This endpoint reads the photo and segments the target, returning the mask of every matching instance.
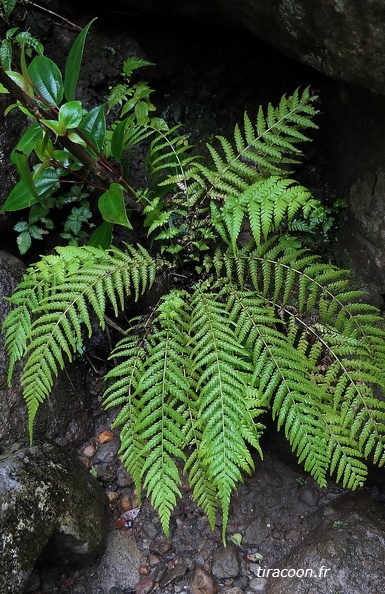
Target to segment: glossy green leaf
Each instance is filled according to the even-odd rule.
[[[32,174],[29,167],[28,159],[27,155],[21,152],[14,150],[11,155],[11,161],[15,166],[22,182],[23,182],[29,193],[36,198],[38,198],[38,193],[33,180]]]
[[[131,229],[133,229],[127,217],[126,208],[124,200],[122,187],[117,183],[113,183],[106,192],[99,197],[98,206],[104,220],[111,223],[121,225]]]
[[[43,101],[45,101],[50,107],[57,107],[63,99],[63,85],[61,72],[56,64],[51,60],[45,56],[38,55],[33,58],[28,68],[28,72],[30,77],[37,89],[38,93]]]
[[[66,128],[65,124],[57,120],[50,120],[42,119],[41,121],[45,126],[51,130],[58,136],[64,136],[66,133]]]
[[[79,129],[94,146],[100,151],[104,142],[106,131],[106,126],[104,110],[104,105],[100,105],[91,110],[83,119],[81,123],[78,127]]]
[[[15,71],[7,71],[6,73],[23,91],[30,96],[32,96],[32,91],[30,86],[28,83],[21,74]]]
[[[71,48],[66,62],[64,80],[64,95],[67,101],[72,101],[74,98],[80,70],[84,47],[86,37],[90,27],[97,17],[96,17],[90,21],[79,34]]]
[[[43,131],[40,125],[36,121],[29,126],[18,142],[14,150],[21,152],[28,156],[29,156],[34,149],[37,144],[42,141],[43,135]]]
[[[30,206],[38,202],[39,199],[33,195],[25,184],[21,179],[14,187],[8,196],[1,210],[3,212],[11,212],[21,210]]]
[[[88,245],[99,248],[103,249],[107,249],[110,247],[112,240],[112,236],[113,224],[104,220],[95,230],[88,241]]]
[[[53,146],[50,135],[46,133],[43,133],[42,140],[35,145],[34,150],[36,154],[41,161],[52,160],[54,151]]]
[[[124,145],[124,135],[125,129],[127,122],[127,118],[117,124],[113,132],[111,139],[111,152],[115,160],[119,162],[120,161]]]
[[[75,128],[79,125],[82,119],[83,112],[82,105],[80,101],[71,101],[61,105],[58,116],[59,121],[64,125],[66,129],[70,129]]]
[[[2,212],[8,212],[17,211],[31,206],[40,200],[50,195],[59,188],[60,182],[58,172],[52,168],[46,168],[40,171],[39,176],[34,181],[35,188],[37,193],[37,197],[32,194],[30,190],[26,185],[23,180],[20,180],[9,194],[2,208]]]
[[[69,132],[67,135],[68,137],[71,142],[84,146],[85,148],[88,146],[85,140],[75,132]]]
[[[53,150],[53,156],[58,162],[62,164],[64,168],[70,169],[74,171],[80,170],[84,165],[78,160],[69,152],[66,150]]]

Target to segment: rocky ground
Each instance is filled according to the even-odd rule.
[[[110,512],[106,550],[95,563],[83,568],[50,566],[43,559],[38,563],[26,590],[27,594],[128,594],[132,592],[139,594],[214,594],[219,591],[229,594],[264,592],[267,581],[262,570],[282,566],[282,560],[305,539],[306,535],[320,522],[320,516],[314,512],[333,503],[344,491],[332,482],[327,490],[321,490],[312,479],[298,468],[285,462],[276,452],[280,438],[275,434],[276,445],[268,444],[264,462],[256,457],[256,473],[242,484],[233,498],[231,514],[227,534],[227,546],[223,547],[219,515],[217,528],[211,532],[207,519],[191,498],[187,482],[183,482],[181,498],[172,517],[170,540],[165,538],[157,515],[146,498],[139,505],[131,478],[126,472],[119,458],[119,438],[110,430],[111,418],[99,405],[103,384],[92,374],[87,375],[94,396],[95,432],[77,451],[78,456],[103,485],[110,500]]]
[[[47,563],[43,554],[32,575],[24,594],[217,594],[271,594],[289,592],[320,594],[380,594],[381,590],[364,586],[363,567],[370,570],[370,557],[374,554],[367,541],[372,539],[376,561],[372,569],[374,581],[382,566],[383,553],[377,555],[376,548],[385,544],[385,515],[383,509],[384,487],[373,486],[376,476],[350,500],[347,492],[331,481],[327,489],[322,489],[296,464],[282,438],[272,428],[266,439],[264,460],[255,459],[256,473],[241,484],[233,497],[227,533],[227,547],[222,544],[220,518],[215,530],[211,531],[205,516],[193,501],[186,481],[181,485],[182,496],[172,517],[169,541],[165,538],[158,516],[146,498],[139,504],[131,478],[126,472],[119,457],[119,438],[110,428],[112,417],[99,407],[103,384],[93,371],[86,376],[87,386],[94,398],[95,433],[77,449],[77,454],[105,489],[110,502],[106,545],[98,559],[85,567],[63,566]],[[273,590],[267,569],[281,572],[285,568],[294,572],[315,571],[308,590],[302,580],[294,590],[288,590],[288,585]],[[364,535],[356,535],[356,523],[364,526]],[[349,585],[347,590],[333,589],[333,583]],[[353,588],[356,579],[359,583],[357,590]],[[349,558],[344,562],[345,549]]]

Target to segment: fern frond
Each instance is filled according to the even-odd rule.
[[[17,307],[17,316],[23,325],[17,337],[9,329],[9,319],[5,326],[9,333],[6,337],[7,348],[12,350],[10,359],[14,361],[21,354],[27,356],[21,381],[24,389],[23,393],[28,409],[29,429],[32,440],[33,424],[38,407],[50,393],[53,383],[53,379],[64,366],[66,356],[71,361],[82,342],[82,327],[86,328],[91,336],[92,328],[88,310],[91,306],[98,319],[100,326],[104,327],[104,317],[107,299],[110,301],[116,314],[124,308],[126,296],[132,295],[135,299],[154,282],[156,264],[149,254],[142,248],[127,247],[126,253],[115,248],[105,251],[87,246],[79,247],[70,246],[57,249],[57,255],[45,257],[27,271],[22,283],[16,290],[11,300]],[[29,289],[31,296],[26,300],[26,293]]]
[[[221,148],[217,149],[210,144],[207,145],[214,167],[212,169],[201,163],[195,163],[185,174],[187,181],[187,193],[197,201],[209,197],[220,204],[229,196],[236,196],[261,179],[271,176],[285,177],[291,172],[283,168],[290,164],[298,163],[301,152],[296,145],[310,139],[302,131],[317,127],[313,120],[318,111],[314,106],[316,98],[310,94],[308,87],[301,94],[298,89],[289,97],[283,96],[277,108],[269,104],[266,117],[260,107],[256,123],[252,123],[247,113],[245,113],[243,131],[238,124],[234,130],[234,146],[223,136],[216,137]]]
[[[184,371],[186,363],[184,357],[186,345],[186,308],[185,293],[181,291],[172,291],[163,300],[158,310],[158,315],[154,321],[154,336],[148,335],[146,343],[147,357],[143,363],[141,375],[135,394],[138,398],[138,417],[135,430],[145,441],[142,452],[144,463],[142,469],[142,477],[152,504],[158,511],[165,534],[169,536],[169,527],[170,515],[176,504],[176,498],[181,496],[179,486],[181,481],[176,459],[185,460],[183,449],[185,445],[185,430],[186,418],[179,409],[179,404],[187,402],[190,396],[190,386]]]
[[[385,333],[380,312],[371,306],[356,300],[362,298],[362,292],[348,289],[348,272],[318,261],[303,250],[286,250],[286,243],[270,240],[255,250],[245,249],[234,258],[230,249],[224,254],[218,251],[212,261],[219,276],[225,272],[231,284],[235,278],[241,287],[253,289],[244,293],[228,288],[229,298],[228,303],[237,331],[238,339],[252,352],[259,389],[272,405],[272,411],[279,427],[284,426],[286,435],[298,457],[321,485],[325,485],[327,471],[333,469],[346,486],[357,488],[367,472],[363,459],[372,456],[380,466],[385,462],[385,401],[373,397],[373,385],[385,392],[384,358]],[[339,435],[334,427],[339,423],[341,427]],[[241,267],[238,259],[247,260]]]
[[[125,150],[131,149],[154,134],[154,130],[150,127],[145,125],[129,125],[125,127],[124,134],[124,146]]]
[[[184,468],[184,472],[188,473],[189,479],[189,483],[193,496],[194,500],[201,508],[208,519],[211,529],[214,531],[218,506],[218,490],[210,479],[207,468],[206,462],[199,449],[202,438],[202,434],[198,430],[196,426],[196,419],[194,419],[194,432],[187,437],[188,443],[192,445],[192,450],[186,461]]]
[[[238,342],[232,328],[233,324],[220,297],[219,293],[208,291],[206,286],[197,286],[191,300],[192,311],[190,324],[191,352],[194,373],[199,377],[196,388],[199,392],[199,412],[198,427],[202,434],[199,452],[205,462],[208,477],[217,492],[222,511],[223,531],[223,539],[226,531],[231,493],[242,478],[242,471],[250,473],[254,466],[246,441],[250,440],[254,444],[258,444],[258,430],[245,404],[246,387],[252,385],[252,365],[248,353]]]
[[[318,206],[318,201],[311,198],[310,192],[290,179],[283,179],[276,176],[271,176],[266,179],[261,179],[251,185],[244,191],[236,196],[229,196],[225,201],[219,215],[220,223],[227,227],[229,239],[235,253],[237,249],[237,243],[242,225],[247,217],[253,237],[257,246],[271,234],[277,231],[283,222],[290,223],[299,210]],[[218,216],[213,222],[214,228],[218,228]]]
[[[273,307],[264,298],[256,296],[253,292],[236,290],[232,285],[223,288],[230,296],[227,305],[235,326],[235,332],[238,339],[252,354],[253,359],[255,382],[267,406],[272,408],[273,418],[277,418],[278,429],[284,424],[286,436],[300,460],[305,460],[305,469],[311,473],[320,485],[326,486],[326,476],[330,461],[325,452],[324,441],[324,424],[322,412],[322,403],[324,392],[312,382],[311,365],[304,352],[289,341],[285,333],[276,328],[281,325]]]
[[[143,363],[146,357],[145,342],[142,326],[138,322],[122,340],[115,347],[109,359],[121,361],[106,374],[105,379],[110,384],[103,395],[103,405],[106,410],[112,408],[121,408],[111,428],[120,427],[120,436],[121,444],[119,452],[123,464],[134,480],[139,504],[141,500],[142,488],[142,470],[145,460],[143,455],[144,441],[141,434],[136,431],[139,411],[138,399],[136,395],[143,368]]]

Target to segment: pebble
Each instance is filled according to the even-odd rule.
[[[134,507],[133,504],[132,498],[130,495],[124,494],[121,498],[120,502],[120,506],[123,511],[127,511],[132,509]]]
[[[305,486],[299,490],[299,499],[304,503],[310,507],[313,507],[317,505],[320,498],[320,494],[319,491],[311,487]]]
[[[150,566],[154,566],[159,564],[160,560],[159,556],[152,553],[149,556],[149,564]]]
[[[251,580],[249,585],[250,589],[254,592],[264,592],[265,588],[266,588],[267,580],[268,579],[260,577],[252,580]]]
[[[114,435],[111,431],[107,430],[99,434],[98,438],[98,442],[101,444],[107,443],[113,440],[114,439]]]
[[[142,529],[147,538],[152,539],[156,538],[159,532],[159,530],[152,521],[148,520],[144,520],[142,525]]]
[[[93,457],[96,451],[96,448],[92,445],[90,444],[83,449],[83,455],[89,458]]]
[[[212,574],[219,579],[223,579],[237,577],[240,573],[241,568],[238,549],[234,544],[230,543],[225,547],[222,546],[214,551],[212,561]]]
[[[143,576],[147,576],[150,574],[151,570],[149,565],[147,564],[141,564],[139,567],[139,575]]]
[[[112,503],[116,501],[120,495],[115,491],[106,490],[106,494],[108,498],[110,503]]]
[[[108,463],[115,462],[116,455],[119,448],[119,440],[115,439],[101,444],[97,450],[95,454],[94,461],[93,459],[94,464],[101,463]]]
[[[173,569],[167,572],[160,582],[159,585],[162,589],[163,588],[172,582],[176,579],[181,577],[186,573],[187,569],[188,568],[184,565],[182,564],[177,566]]]
[[[127,487],[129,487],[133,485],[133,481],[132,477],[128,474],[124,466],[120,465],[117,471],[117,476],[116,478],[118,487],[122,488]]]
[[[219,584],[212,574],[211,574],[200,567],[197,567],[194,572],[192,578],[190,582],[190,589],[193,594],[216,594],[219,592],[220,588]]]
[[[139,580],[135,586],[135,594],[149,594],[154,587],[155,583],[153,579],[150,577],[144,577]]]

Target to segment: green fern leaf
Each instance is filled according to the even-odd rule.
[[[88,308],[91,307],[95,313],[101,326],[105,325],[104,316],[106,305],[106,297],[110,297],[116,314],[124,307],[124,297],[133,293],[135,298],[153,283],[155,275],[155,263],[144,248],[135,249],[128,246],[126,253],[113,248],[109,252],[87,246],[81,247],[70,246],[57,249],[57,255],[47,257],[28,270],[21,285],[17,288],[12,298],[13,303],[23,303],[16,309],[16,316],[22,320],[22,327],[17,336],[11,332],[8,336],[7,348],[12,349],[11,358],[13,362],[22,354],[27,356],[21,381],[24,388],[23,394],[28,408],[29,429],[32,440],[34,418],[39,406],[49,394],[59,369],[64,367],[65,356],[70,360],[77,354],[82,338],[81,326],[86,326],[90,335],[92,331]],[[5,329],[10,328],[9,320],[5,320]],[[31,296],[26,300],[26,293],[29,289]],[[15,314],[11,312],[10,320],[15,320]]]
[[[252,472],[253,462],[244,437],[247,432],[242,430],[242,423],[258,442],[257,431],[245,406],[245,386],[252,384],[252,366],[247,352],[237,341],[232,328],[232,324],[225,307],[221,302],[219,293],[208,292],[206,286],[198,286],[191,299],[192,309],[190,328],[193,368],[194,372],[199,378],[196,388],[199,392],[199,415],[198,426],[202,434],[199,451],[207,466],[207,475],[217,492],[222,511],[224,539],[227,524],[231,494],[237,484],[242,478],[241,471]]]
[[[109,359],[122,361],[111,369],[105,378],[109,385],[103,396],[103,405],[106,410],[112,408],[121,408],[112,426],[114,428],[121,427],[120,434],[121,445],[119,451],[122,463],[133,478],[139,503],[141,502],[142,486],[142,469],[145,461],[143,453],[145,442],[141,434],[136,429],[138,421],[139,407],[139,401],[136,395],[143,368],[143,363],[146,355],[145,346],[145,338],[139,321],[131,330],[129,335],[125,337],[117,344]]]
[[[146,441],[142,454],[145,460],[142,469],[142,476],[152,504],[158,511],[165,534],[169,536],[169,527],[170,515],[176,504],[176,498],[180,496],[179,486],[181,481],[176,459],[184,460],[185,430],[186,418],[178,409],[180,403],[186,402],[190,393],[189,383],[184,372],[185,364],[184,354],[186,342],[186,329],[184,312],[186,308],[185,293],[181,291],[172,291],[163,300],[159,308],[157,317],[154,322],[155,336],[148,336],[146,347],[148,354],[144,362],[141,376],[136,393],[139,399],[139,406],[138,418],[135,430]]]

